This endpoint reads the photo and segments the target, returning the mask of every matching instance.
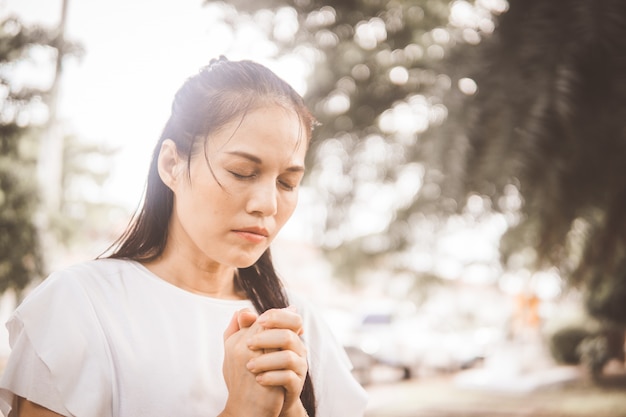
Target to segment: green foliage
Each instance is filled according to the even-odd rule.
[[[588,371],[593,378],[599,377],[606,363],[612,358],[624,362],[624,332],[622,328],[587,317],[564,324],[553,331],[548,335],[548,342],[551,354],[558,363],[573,365],[582,364]]]
[[[321,123],[310,153],[308,180],[317,186],[328,208],[325,234],[320,241],[339,270],[354,275],[367,268],[411,268],[398,262],[427,238],[422,232],[425,223],[436,224],[450,215],[466,213],[468,198],[480,197],[486,212],[494,211],[506,214],[509,228],[501,240],[502,265],[508,270],[539,270],[555,265],[570,284],[586,288],[590,312],[624,325],[626,318],[623,304],[626,276],[622,260],[626,252],[626,177],[622,171],[626,157],[626,28],[626,2],[615,0],[510,0],[506,2],[428,0],[382,1],[261,0],[254,2],[241,0],[228,3],[268,30],[268,37],[280,46],[277,53],[301,56],[313,66],[306,99]],[[291,37],[277,32],[278,14],[291,9],[298,28]],[[398,185],[412,175],[417,186],[402,188]],[[234,27],[245,15],[233,13],[228,18]],[[476,92],[460,87],[462,82],[475,82]]]
[[[39,276],[42,270],[41,256],[36,227],[33,222],[33,218],[37,205],[37,185],[35,181],[35,160],[32,155],[25,154],[18,140],[32,142],[32,135],[26,135],[23,129],[11,124],[1,126],[0,133],[0,146],[2,150],[0,158],[0,293],[10,287],[20,289],[26,286],[35,276]]]
[[[593,336],[593,332],[583,326],[576,326],[573,325],[561,328],[553,333],[549,340],[549,345],[551,353],[554,358],[558,363],[567,364],[579,364],[581,361],[580,353],[578,348],[582,341]]]
[[[78,45],[62,41],[54,31],[35,26],[24,26],[18,18],[8,17],[0,22],[0,230],[0,293],[12,287],[19,291],[28,285],[32,280],[41,278],[44,273],[44,263],[39,235],[39,224],[41,217],[39,193],[37,181],[37,163],[39,143],[48,114],[46,86],[34,86],[19,77],[20,69],[24,66],[36,67],[45,75],[53,75],[55,66],[54,59],[57,53],[76,53],[81,50]]]
[[[455,182],[463,185],[450,195],[458,200],[474,192],[487,196],[496,210],[506,211],[506,194],[512,185],[522,198],[518,222],[503,237],[501,249],[505,266],[531,248],[534,254],[522,266],[529,269],[557,266],[570,283],[586,288],[592,313],[626,325],[626,311],[618,300],[623,300],[626,281],[623,260],[626,249],[626,177],[622,174],[626,158],[626,133],[623,122],[626,110],[626,3],[617,1],[590,2],[577,0],[544,1],[534,0],[510,0],[510,10],[501,16],[494,36],[481,45],[471,76],[478,84],[478,94],[465,105],[468,112],[468,151],[464,159],[464,168]]]
[[[305,99],[319,121],[309,155],[307,181],[315,186],[328,207],[325,231],[319,242],[344,277],[358,276],[360,271],[376,268],[389,269],[388,255],[405,251],[415,243],[415,234],[408,225],[410,203],[417,198],[418,185],[410,185],[408,190],[396,192],[400,182],[418,184],[423,180],[425,162],[442,152],[441,145],[445,143],[433,131],[447,116],[441,99],[455,84],[446,73],[445,58],[456,45],[464,44],[463,28],[449,23],[451,0],[421,0],[397,1],[357,0],[342,2],[308,0],[251,2],[243,1],[227,2],[238,9],[227,22],[235,27],[242,22],[277,22],[266,15],[273,12],[275,17],[288,8],[295,11],[298,29],[292,37],[279,36],[274,25],[266,24],[267,36],[279,46],[278,54],[295,54],[309,63],[312,68]],[[492,14],[479,6],[475,12],[488,21]],[[374,222],[363,221],[360,213],[369,213]],[[481,28],[472,28],[474,35],[480,37]],[[430,198],[437,198],[437,190],[429,194]],[[434,170],[429,176],[436,177]]]
[[[52,38],[49,33],[39,28],[24,27],[16,18],[6,18],[0,24],[0,90],[2,97],[0,112],[0,292],[9,288],[22,289],[34,278],[42,274],[42,257],[34,218],[37,207],[36,156],[35,128],[30,125],[30,112],[40,106],[44,92],[30,88],[15,88],[11,83],[7,74],[8,70],[29,58],[29,51],[33,48],[48,45]]]
[[[617,260],[617,266],[614,268],[602,268],[596,267],[594,275],[590,275],[586,282],[585,293],[586,294],[585,301],[588,311],[594,316],[604,318],[613,322],[626,326],[626,284],[626,261],[623,257]]]
[[[600,376],[605,365],[611,357],[608,348],[608,343],[605,337],[599,336],[594,336],[583,339],[578,346],[577,351],[581,362],[585,364],[592,377],[596,379]]]

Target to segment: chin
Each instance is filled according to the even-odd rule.
[[[254,248],[249,248],[230,253],[228,259],[223,259],[221,263],[232,266],[236,268],[241,269],[248,268],[254,265],[262,256],[268,249],[268,246],[260,247],[258,246]]]
[[[253,266],[256,261],[255,261],[251,263],[246,263],[238,264],[236,265],[237,269],[245,269]]]
[[[237,268],[239,269],[243,269],[248,268],[252,266],[258,261],[261,256],[262,255],[259,255],[255,257],[245,257],[239,260],[234,263]]]

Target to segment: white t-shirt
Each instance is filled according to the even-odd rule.
[[[223,410],[228,395],[222,372],[223,353],[223,334],[235,311],[248,307],[254,309],[249,300],[222,300],[191,293],[162,280],[135,261],[104,259],[82,263],[51,275],[24,300],[7,323],[12,351],[0,383],[0,410],[7,417],[15,394],[21,396],[63,415],[81,417],[206,417],[215,416]],[[304,340],[307,347],[310,371],[318,404],[318,417],[358,417],[364,414],[366,399],[365,391],[352,377],[348,358],[327,327],[304,301],[290,294],[290,299],[304,319]]]

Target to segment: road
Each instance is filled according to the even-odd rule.
[[[455,375],[437,376],[406,381],[387,380],[366,386],[370,399],[366,417],[540,417],[626,417],[626,373],[618,375],[605,376],[599,383],[594,383],[583,377],[563,383],[544,384],[536,389],[513,391],[460,386]]]

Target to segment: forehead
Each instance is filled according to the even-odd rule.
[[[274,155],[278,157],[293,159],[303,162],[308,144],[308,139],[305,126],[298,115],[294,110],[277,105],[271,105],[250,110],[241,116],[227,123],[218,131],[208,137],[206,143],[206,149],[209,154],[224,153],[235,151],[248,153],[261,156]]]

